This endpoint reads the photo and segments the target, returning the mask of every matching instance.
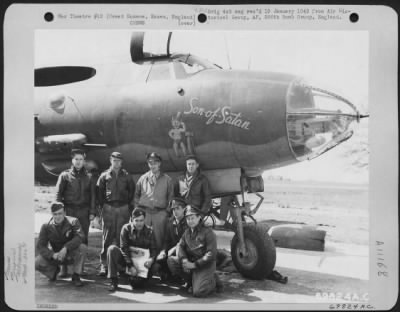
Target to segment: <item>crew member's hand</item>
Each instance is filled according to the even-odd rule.
[[[54,260],[58,260],[58,254],[60,253],[56,252],[58,253],[54,253],[52,256],[52,257]]]
[[[183,268],[185,271],[189,271],[196,268],[195,264],[194,263],[187,260],[182,262]]]
[[[147,260],[144,264],[145,267],[149,269],[153,263],[153,259],[148,259],[150,260]]]
[[[162,250],[157,257],[157,260],[162,260],[166,258],[166,254],[165,250]]]
[[[172,247],[172,248],[168,250],[168,256],[173,256],[176,252],[176,246]]]
[[[92,221],[94,220],[95,216],[94,214],[90,214],[89,216],[89,220]]]
[[[67,253],[67,249],[64,247],[59,251],[58,256],[58,260],[62,262],[64,260]]]
[[[137,275],[137,271],[133,265],[132,268],[131,266],[128,270],[131,276],[136,276]]]

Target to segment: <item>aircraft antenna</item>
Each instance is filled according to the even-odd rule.
[[[68,96],[67,96],[72,102],[74,105],[79,114],[84,121],[85,119],[83,115],[79,109],[75,101],[72,97]]]
[[[224,33],[224,39],[227,56],[227,58],[229,69],[232,69],[230,59],[229,51],[227,43],[226,35]]]
[[[169,58],[170,54],[170,41],[172,36],[172,32],[169,32],[167,42],[167,55]]]

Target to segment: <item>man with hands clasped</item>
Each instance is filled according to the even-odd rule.
[[[39,235],[37,246],[39,254],[35,260],[35,269],[48,277],[51,282],[55,281],[60,270],[59,266],[64,265],[73,264],[73,270],[72,281],[76,287],[84,285],[80,279],[82,271],[82,267],[86,257],[87,246],[83,244],[85,237],[79,222],[78,218],[70,217],[65,215],[65,209],[63,203],[59,202],[54,202],[51,206],[52,217],[49,222],[42,225]],[[48,247],[49,243],[51,248]]]
[[[172,273],[180,276],[186,280],[186,289],[196,297],[205,297],[217,290],[222,291],[221,284],[217,282],[216,267],[216,261],[217,247],[216,236],[212,229],[203,225],[201,221],[201,211],[194,207],[187,205],[185,215],[188,228],[184,233],[177,246],[177,257],[169,259],[168,263]]]

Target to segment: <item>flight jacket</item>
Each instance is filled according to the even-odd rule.
[[[90,210],[90,214],[96,214],[95,205],[96,196],[95,193],[95,182],[91,174],[84,168],[79,171],[72,166],[71,168],[64,171],[59,175],[58,180],[56,186],[56,201],[63,202],[66,206],[70,205],[75,206],[87,206]]]
[[[191,262],[195,262],[196,268],[203,268],[211,266],[216,263],[217,245],[216,236],[212,229],[203,225],[204,224],[200,223],[194,228],[193,232],[190,228],[186,229],[177,246],[177,255],[180,260],[187,259]]]
[[[198,170],[195,175],[187,193],[183,196],[181,192],[181,184],[184,184],[186,173],[178,177],[174,186],[175,195],[184,199],[188,204],[192,205],[201,210],[202,214],[207,214],[212,205],[212,198],[208,178]]]
[[[125,224],[122,228],[120,236],[120,247],[122,255],[128,267],[132,267],[133,265],[130,255],[129,247],[136,247],[144,249],[149,249],[150,254],[150,258],[155,258],[157,254],[157,249],[154,235],[153,230],[149,227],[145,225],[140,232],[137,230],[132,222]]]
[[[112,204],[123,205],[127,204],[132,206],[134,195],[135,189],[135,185],[132,176],[124,169],[120,168],[118,175],[110,168],[101,174],[97,182],[98,192],[98,201],[101,206],[105,203]]]
[[[73,250],[79,247],[82,243],[85,237],[78,219],[73,217],[65,216],[64,220],[59,224],[55,223],[52,217],[49,222],[42,225],[39,236],[37,244],[37,248],[40,254],[46,259],[51,260],[54,253],[60,251],[64,246],[69,251]],[[50,242],[51,249],[47,248]]]

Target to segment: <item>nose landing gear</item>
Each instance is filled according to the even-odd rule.
[[[245,277],[258,280],[266,278],[273,271],[276,260],[276,252],[274,242],[268,233],[269,227],[264,224],[258,224],[252,215],[257,211],[263,201],[263,197],[257,193],[255,194],[261,198],[254,209],[250,209],[250,204],[242,200],[242,204],[240,204],[236,195],[229,195],[221,198],[221,204],[212,208],[209,215],[213,221],[215,227],[215,217],[225,221],[224,229],[236,232],[231,242],[231,254],[233,263],[239,272]],[[245,219],[251,219],[250,223]],[[242,199],[244,199],[243,192]],[[228,218],[228,211],[230,216]]]

